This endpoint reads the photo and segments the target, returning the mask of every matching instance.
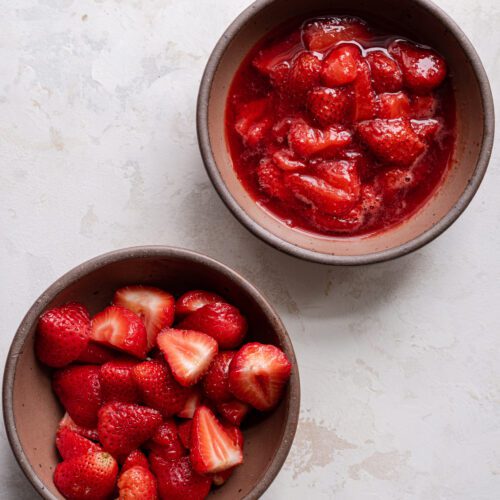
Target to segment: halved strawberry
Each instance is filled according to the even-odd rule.
[[[276,164],[269,158],[263,158],[260,162],[256,172],[258,185],[263,192],[272,198],[273,198],[283,201],[288,200],[289,194],[284,184],[284,178],[282,170],[276,166]]]
[[[146,328],[147,334],[147,346],[148,350],[154,346],[157,334],[164,328],[171,326],[174,320],[175,300],[172,295],[158,288],[138,285],[139,286],[127,286],[116,291],[113,300],[114,304],[129,309],[141,318]]]
[[[353,44],[344,44],[331,51],[323,61],[323,66],[321,76],[323,83],[327,86],[333,87],[345,85],[353,82],[357,76],[358,63],[361,58],[361,53],[359,47]]]
[[[82,363],[95,364],[100,365],[109,361],[115,360],[119,357],[118,353],[96,343],[90,341],[85,349],[79,356],[75,362]]]
[[[119,477],[117,484],[119,492],[119,500],[157,500],[158,498],[157,482],[155,476],[148,470],[150,469],[140,466],[135,466],[122,472]]]
[[[178,427],[178,434],[181,441],[183,445],[186,449],[190,449],[191,447],[191,437],[192,419],[181,422]]]
[[[238,399],[251,405],[260,411],[266,411],[276,406],[281,398],[290,375],[291,369],[291,363],[282,350],[273,345],[269,345],[253,342],[245,345],[239,350],[231,362],[229,374],[229,386],[231,391]]]
[[[254,147],[260,143],[271,129],[273,122],[271,112],[271,99],[267,98],[262,98],[242,105],[239,111],[235,124],[235,130],[241,137],[243,141],[247,146]]]
[[[382,118],[390,119],[397,118],[406,118],[410,113],[410,100],[405,92],[399,92],[395,93],[384,93],[379,95],[379,103],[377,117]]]
[[[67,427],[58,430],[56,434],[56,446],[63,460],[67,460],[72,458],[92,452],[102,451],[100,446]]]
[[[235,399],[231,400],[231,401],[223,403],[219,403],[216,407],[217,411],[222,418],[227,422],[231,424],[236,426],[240,426],[242,422],[246,415],[250,412],[251,408],[248,404],[242,402]]]
[[[88,311],[85,306],[75,303],[71,303],[47,310],[40,317],[35,338],[35,351],[37,356],[40,361],[49,366],[57,368],[64,366],[76,360],[85,349],[89,341],[90,329],[90,317]]]
[[[374,88],[377,93],[392,92],[397,92],[402,89],[403,83],[403,77],[402,72],[397,62],[388,55],[385,51],[379,50],[369,51],[366,57],[369,64]]]
[[[235,426],[226,424],[222,424],[227,433],[231,438],[236,446],[243,448],[244,440],[243,434],[239,428]],[[226,483],[229,478],[233,473],[236,467],[232,467],[232,468],[213,474],[212,479],[215,486],[220,486]]]
[[[138,403],[140,399],[139,391],[133,376],[133,369],[137,362],[124,360],[125,361],[111,361],[102,365],[100,369],[100,379],[102,398],[103,402],[109,402],[116,401],[130,403]]]
[[[174,459],[182,457],[184,454],[184,449],[179,437],[176,423],[172,418],[168,418],[158,427],[155,433],[150,440],[145,443],[144,447],[159,456],[166,459]]]
[[[165,329],[159,335],[157,339],[158,345],[171,369],[174,377],[180,384],[186,387],[193,385],[205,374],[209,367],[218,350],[217,342],[213,338],[206,334],[196,331],[191,330]],[[192,314],[197,314],[203,308]]]
[[[320,126],[326,127],[335,123],[341,123],[349,120],[350,116],[351,100],[349,92],[346,88],[332,88],[316,87],[309,92],[307,96],[307,107],[311,115]]]
[[[95,452],[79,456],[62,462],[57,465],[54,474],[54,484],[62,495],[69,500],[92,500],[108,498],[112,493],[115,487],[118,470],[118,466],[115,459],[108,453],[102,452]]]
[[[169,367],[164,361],[154,360],[139,363],[133,370],[133,375],[141,396],[142,401],[148,406],[158,410],[165,418],[174,415],[183,409],[190,394],[189,390],[183,387],[175,380]]]
[[[177,326],[181,329],[195,330],[206,334],[214,338],[221,349],[231,349],[240,345],[247,332],[247,321],[236,307],[226,303],[218,302],[204,306],[191,314]]]
[[[140,466],[145,468],[149,468],[149,463],[145,455],[138,449],[131,452],[126,458],[123,463],[121,470],[123,472],[131,468],[136,466]]]
[[[227,402],[234,398],[229,389],[229,385],[228,376],[230,364],[235,354],[235,351],[224,351],[218,353],[211,365],[202,382],[202,385],[204,393],[210,400],[216,403]]]
[[[309,52],[303,52],[296,56],[292,63],[288,76],[287,87],[288,94],[295,97],[302,97],[306,95],[309,90],[319,84],[322,66],[321,62],[317,56]]]
[[[58,425],[58,431],[66,428],[71,430],[84,437],[93,441],[98,441],[97,429],[93,428],[89,428],[81,426],[75,423],[68,413],[65,413]]]
[[[358,73],[356,78],[352,84],[353,92],[353,110],[354,108],[353,118],[355,122],[370,119],[375,116],[377,107],[376,96],[373,88],[369,66],[365,59],[358,63]]]
[[[410,120],[411,126],[420,139],[426,142],[433,140],[441,128],[441,123],[439,120],[431,119],[427,119],[423,120]]]
[[[235,444],[232,436],[230,436],[209,408],[205,406],[200,406],[194,415],[191,433],[191,461],[195,470],[200,474],[215,473],[226,470],[242,463],[243,459],[242,447]]]
[[[210,292],[203,290],[192,290],[185,293],[178,298],[175,305],[176,317],[181,318],[195,311],[208,304],[216,302],[224,302],[224,299],[216,293]]]
[[[189,388],[189,395],[186,400],[184,407],[178,413],[177,411],[177,416],[181,418],[186,418],[190,419],[193,418],[196,408],[201,405],[202,397],[201,392],[198,386],[193,386]]]
[[[106,345],[133,355],[139,358],[145,358],[147,350],[147,333],[144,325],[138,315],[126,308],[119,306],[110,306],[95,316],[92,320],[91,327],[91,339],[95,342]]]

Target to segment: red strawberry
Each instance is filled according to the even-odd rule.
[[[148,350],[152,348],[155,344],[156,337],[160,330],[166,327],[170,327],[174,321],[175,301],[174,297],[170,294],[158,288],[138,285],[140,286],[130,286],[122,288],[116,291],[113,300],[114,304],[128,309],[137,314],[142,320],[146,328],[147,334],[147,338]]]
[[[430,142],[431,140],[435,138],[441,127],[441,123],[437,120],[433,119],[428,119],[424,120],[411,120],[411,126],[420,139],[426,142]]]
[[[69,415],[70,414],[66,413],[65,414],[59,423],[58,427],[58,431],[66,428],[71,430],[84,437],[93,441],[98,441],[97,429],[92,428],[88,428],[81,426],[77,425]]]
[[[215,302],[224,302],[224,299],[220,296],[214,293],[202,290],[192,290],[185,293],[177,299],[175,307],[177,317],[184,317],[206,305]]]
[[[345,85],[353,82],[357,76],[358,63],[361,58],[360,50],[358,46],[353,44],[343,44],[331,52],[324,60],[321,76],[323,83],[327,86],[333,87]]]
[[[117,359],[118,353],[113,351],[93,342],[89,342],[84,350],[77,359],[76,361],[81,363],[96,364],[101,364]]]
[[[174,459],[182,457],[184,454],[184,449],[179,437],[176,422],[171,418],[164,421],[157,429],[153,436],[145,445],[150,451],[166,459]]]
[[[307,213],[307,220],[316,228],[325,232],[342,233],[349,234],[359,229],[363,224],[365,220],[365,214],[362,205],[356,205],[351,211],[341,216],[335,216],[323,213],[317,210],[310,209]]]
[[[415,186],[415,178],[411,171],[405,170],[400,168],[396,168],[387,171],[378,176],[376,183],[381,189],[385,202],[389,204],[395,203],[396,200],[409,189]]]
[[[446,76],[446,64],[443,58],[431,49],[416,45],[406,41],[399,40],[391,45],[389,49],[390,54],[397,60],[402,70],[405,85],[413,91],[419,93],[424,93],[437,87],[441,84]]]
[[[196,408],[201,405],[201,394],[200,389],[196,386],[189,388],[190,393],[182,410],[177,413],[177,416],[181,418],[189,418],[189,419],[193,418]]]
[[[150,459],[152,472],[156,475],[158,482],[158,489],[161,499],[166,500],[203,500],[208,494],[210,490],[212,481],[211,478],[200,475],[193,470],[189,457],[183,457],[176,460],[166,460],[158,456],[152,456]]]
[[[346,88],[331,88],[317,87],[310,91],[307,97],[307,107],[311,115],[317,122],[321,126],[326,127],[335,123],[339,123],[347,121],[350,117],[349,111],[351,106],[351,101],[349,93]]]
[[[287,94],[297,97],[305,96],[309,90],[319,84],[322,65],[317,56],[309,52],[301,52],[293,61],[288,75],[287,90]]]
[[[221,403],[216,406],[217,410],[221,417],[227,422],[236,426],[240,426],[244,418],[250,410],[250,406],[247,404],[237,400],[233,398],[233,400],[225,403]]]
[[[416,159],[425,149],[425,145],[414,131],[410,125],[409,120],[399,118],[390,120],[384,119],[378,119],[366,121],[358,124],[357,129],[360,138],[381,161],[404,166],[412,164]]]
[[[175,380],[169,367],[163,361],[155,360],[143,362],[134,367],[133,373],[135,380],[140,392],[142,401],[148,406],[157,409],[165,417],[171,416],[182,410],[190,393]]]
[[[84,427],[92,428],[96,426],[97,420],[97,413],[102,401],[99,377],[100,367],[91,365],[75,365],[58,371],[53,375],[52,386],[54,391],[68,413],[75,423]]]
[[[119,500],[158,500],[157,483],[156,479],[148,469],[141,466],[135,466],[122,472],[118,479],[117,485],[119,490]]]
[[[145,358],[147,350],[147,335],[145,327],[138,315],[123,307],[119,306],[110,306],[95,316],[92,320],[91,340],[128,353],[140,358]]]
[[[243,459],[242,448],[232,440],[234,436],[230,436],[209,408],[205,406],[202,406],[197,409],[193,419],[191,434],[191,461],[195,470],[201,474],[221,472],[242,463]]]
[[[209,369],[202,382],[204,394],[212,401],[217,403],[227,402],[234,398],[229,390],[228,380],[229,366],[235,354],[235,351],[225,351],[223,352],[219,352],[211,364]]]
[[[379,191],[372,185],[368,184],[364,184],[361,191],[362,207],[364,212],[367,217],[373,217],[379,214],[382,207],[383,198]]]
[[[88,343],[90,331],[90,319],[88,311],[82,304],[71,303],[59,307],[55,307],[44,312],[40,317],[35,339],[35,349],[38,359],[48,366],[55,367],[62,367],[76,360],[85,349]]]
[[[258,100],[249,102],[241,106],[235,124],[235,131],[241,136],[243,141],[247,146],[254,147],[262,141],[270,130],[272,126],[273,122],[270,112],[271,108],[271,100],[267,98],[263,98]]]
[[[181,329],[195,330],[206,334],[214,338],[221,349],[230,349],[240,345],[247,331],[247,322],[236,307],[226,303],[216,302],[205,306],[191,314],[177,326]]]
[[[360,121],[370,119],[374,117],[376,113],[376,96],[372,84],[370,72],[367,62],[364,60],[359,62],[358,67],[358,74],[352,85],[354,96],[353,102],[354,114],[353,121]]]
[[[134,450],[127,456],[123,463],[121,470],[123,472],[131,468],[136,466],[140,466],[148,469],[149,465],[148,461],[145,455],[139,450]]]
[[[115,460],[109,453],[101,452],[96,452],[79,456],[63,462],[57,465],[54,474],[54,484],[62,495],[69,500],[95,500],[108,498],[112,493],[115,486],[118,470],[118,466]]]
[[[411,107],[412,117],[418,119],[424,119],[431,118],[435,115],[437,107],[437,101],[434,95],[430,94],[425,95],[413,95],[412,100]]]
[[[284,353],[278,347],[254,342],[244,345],[236,354],[231,364],[229,374],[229,384],[231,392],[240,400],[246,402],[261,411],[269,410],[277,405],[283,393],[286,384],[290,376],[291,364]]]
[[[67,427],[58,430],[56,437],[56,446],[63,460],[67,460],[79,456],[93,452],[103,451],[100,446]]]
[[[359,198],[361,182],[358,173],[356,166],[356,162],[352,160],[337,160],[335,161],[325,161],[320,163],[314,167],[314,173],[335,188],[344,191],[352,200],[354,202]]]
[[[379,103],[377,116],[380,118],[392,119],[393,118],[403,118],[408,117],[410,110],[410,101],[406,93],[402,92],[396,93],[384,93],[379,95]]]
[[[191,447],[191,436],[192,420],[187,420],[181,423],[180,423],[178,427],[178,431],[179,437],[183,445],[186,449],[190,449]]]
[[[275,198],[282,201],[286,201],[289,196],[289,194],[284,184],[284,180],[283,173],[270,158],[266,158],[261,160],[256,172],[257,176],[257,181],[261,190],[272,198]]]
[[[231,425],[223,424],[223,426],[227,433],[231,438],[236,446],[243,448],[244,441],[243,434],[239,428]],[[213,474],[212,478],[214,485],[219,486],[223,485],[227,481],[234,471],[236,467],[232,467],[232,468]]]
[[[296,158],[294,154],[291,150],[286,149],[282,149],[273,153],[272,158],[274,164],[282,170],[288,172],[298,171],[304,169],[306,166],[304,162]]]
[[[230,437],[235,445],[243,449],[244,441],[244,437],[242,431],[237,426],[225,423],[221,423],[224,428],[226,432]]]
[[[99,410],[98,419],[98,430],[99,438],[105,450],[116,456],[120,456],[127,455],[153,436],[157,429],[162,423],[161,414],[156,410],[139,405],[114,402],[106,404]]]
[[[158,345],[169,365],[172,371],[174,378],[182,385],[186,387],[194,385],[205,373],[208,369],[218,350],[217,342],[210,336],[201,332],[192,330],[166,329],[161,332],[157,339]],[[192,314],[188,319],[210,305],[208,305]]]
[[[124,360],[126,361],[111,361],[104,364],[100,367],[100,380],[103,402],[109,402],[116,401],[130,403],[138,403],[140,399],[138,389],[133,376],[133,369],[137,362]]]
[[[375,50],[368,53],[366,58],[369,63],[374,88],[377,93],[392,92],[398,92],[403,87],[403,76],[400,68],[397,62],[393,59],[385,52],[381,50]]]
[[[352,139],[351,133],[347,130],[337,125],[334,125],[322,130],[311,127],[304,121],[296,121],[291,126],[288,137],[289,143],[293,151],[299,155],[306,158],[323,153],[328,153],[335,152],[349,145]]]

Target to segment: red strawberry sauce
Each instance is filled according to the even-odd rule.
[[[237,71],[229,91],[226,109],[226,133],[234,167],[240,180],[256,202],[290,226],[311,232],[335,236],[364,235],[383,230],[408,218],[422,206],[441,182],[452,154],[455,140],[455,105],[451,82],[444,59],[432,49],[393,35],[388,35],[357,18],[347,16],[335,17],[331,16],[312,19],[279,28],[263,38],[249,53]]]

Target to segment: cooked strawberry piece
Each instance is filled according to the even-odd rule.
[[[373,118],[376,114],[377,107],[376,96],[373,87],[369,67],[367,62],[363,60],[358,63],[358,74],[352,85],[353,91],[353,106],[354,112],[353,117],[354,121],[360,121]]]
[[[83,455],[67,460],[57,465],[54,474],[54,484],[62,495],[69,500],[87,500],[106,499],[111,495],[115,487],[118,470],[118,466],[115,460],[109,453],[101,452],[96,452]]]
[[[226,470],[242,463],[243,461],[242,447],[235,443],[232,435],[231,437],[208,407],[202,406],[197,409],[193,419],[191,434],[191,461],[194,469],[200,474],[215,473]]]
[[[290,196],[284,184],[284,177],[282,172],[271,159],[267,158],[262,160],[257,168],[257,176],[259,187],[264,193],[273,198],[284,201]]]
[[[293,151],[299,155],[306,158],[316,155],[324,153],[334,152],[349,145],[352,139],[351,133],[347,130],[340,126],[336,125],[331,126],[323,130],[311,127],[304,121],[299,120],[292,125],[289,132],[289,143]]]
[[[183,445],[186,449],[190,449],[191,447],[191,435],[192,421],[191,419],[180,423],[178,427],[178,431],[179,437]]]
[[[286,149],[282,149],[273,153],[272,158],[273,162],[277,167],[286,172],[299,171],[305,168],[306,166],[304,162],[296,158],[294,154],[291,150]]]
[[[229,389],[229,383],[228,376],[230,364],[235,354],[235,351],[224,351],[218,353],[211,365],[202,382],[203,392],[210,400],[216,403],[227,402],[234,398]]]
[[[102,365],[100,369],[100,381],[102,397],[103,402],[110,402],[114,401],[130,403],[138,403],[140,399],[138,387],[133,376],[133,369],[137,362],[124,360],[125,361],[111,361]]]
[[[291,95],[299,98],[305,96],[309,90],[319,84],[321,72],[322,64],[318,57],[309,52],[303,52],[296,57],[292,63],[288,77],[288,81],[287,90]]]
[[[221,403],[217,405],[217,411],[223,419],[227,422],[236,426],[240,425],[245,417],[251,409],[249,405],[240,401],[234,399],[230,401],[225,403]]]
[[[63,460],[67,460],[79,456],[93,452],[103,451],[100,446],[67,427],[58,430],[56,434],[56,446]]]
[[[361,139],[380,160],[392,164],[398,164],[404,166],[412,164],[424,151],[426,147],[410,125],[409,119],[378,119],[366,121],[358,124],[357,129],[359,135]]]
[[[202,290],[192,290],[185,293],[178,298],[176,302],[176,315],[178,318],[182,318],[208,304],[216,302],[224,302],[224,299],[219,295],[215,293]]]
[[[40,317],[35,338],[35,351],[39,360],[50,367],[60,368],[76,360],[86,348],[89,340],[90,330],[90,316],[85,306],[75,303],[70,303],[59,307],[55,307],[44,312]]]
[[[410,112],[410,101],[407,95],[403,92],[396,93],[384,93],[379,95],[379,103],[377,116],[380,118],[390,119],[397,118],[405,118],[409,116]]]
[[[97,421],[97,413],[102,401],[99,375],[100,367],[91,365],[75,365],[56,371],[52,380],[52,386],[61,403],[77,425],[89,428],[95,428]]]
[[[193,418],[196,408],[201,405],[202,398],[200,389],[196,386],[189,387],[189,394],[186,400],[184,407],[178,412],[177,411],[177,416],[181,418],[189,418],[189,419]]]
[[[145,358],[147,350],[147,333],[144,325],[138,315],[126,308],[119,306],[110,306],[95,316],[92,321],[91,339],[95,342],[114,348],[140,358]]]
[[[273,126],[272,131],[272,136],[278,144],[282,144],[287,141],[288,133],[293,122],[291,118],[286,117],[277,121]]]
[[[307,107],[312,118],[322,127],[327,127],[335,123],[341,123],[349,120],[350,116],[351,100],[349,92],[346,88],[332,88],[317,87],[310,91],[307,97]]]
[[[165,329],[161,332],[157,339],[158,345],[171,369],[174,377],[180,384],[186,387],[194,385],[207,371],[218,350],[217,342],[209,335],[193,330]],[[193,315],[204,309],[204,307],[195,312]]]
[[[411,171],[399,168],[395,168],[387,171],[379,175],[376,181],[376,184],[381,187],[381,191],[383,192],[384,200],[388,205],[392,204],[408,190],[415,186],[415,177]]]
[[[362,205],[363,211],[367,219],[370,219],[378,215],[381,209],[383,201],[383,198],[380,192],[373,186],[369,184],[362,185],[361,194]]]
[[[400,40],[392,44],[389,48],[389,52],[398,62],[402,70],[405,85],[413,91],[419,93],[424,93],[437,87],[441,84],[446,76],[446,64],[443,58],[434,51],[430,49],[405,41]]]
[[[348,16],[340,16],[314,20],[306,24],[303,30],[303,37],[307,47],[311,50],[319,52],[325,52],[339,42],[355,40],[362,43],[364,40],[368,40],[370,36],[370,31],[366,23],[359,18]]]
[[[441,127],[440,121],[433,119],[428,119],[424,120],[411,120],[411,126],[420,139],[428,143],[432,141],[435,138]]]
[[[361,182],[358,173],[355,161],[351,160],[322,161],[314,167],[315,174],[335,188],[343,191],[351,198],[353,203],[358,200],[360,193],[360,188]]]
[[[231,391],[238,399],[251,405],[258,410],[265,411],[269,410],[278,404],[290,376],[291,364],[284,352],[274,345],[269,345],[253,342],[245,345],[239,350],[232,360],[229,373],[229,386]]]
[[[321,77],[323,83],[327,86],[333,87],[345,85],[353,82],[357,78],[358,64],[361,58],[361,53],[358,46],[351,44],[344,44],[331,51],[329,55],[324,59]]]
[[[359,229],[363,224],[365,220],[365,214],[361,205],[356,205],[351,211],[341,216],[333,216],[313,209],[307,212],[307,216],[312,225],[322,232],[351,233]]]
[[[158,500],[157,482],[156,479],[149,469],[141,466],[135,466],[120,473],[117,484],[119,492],[119,500]]]
[[[135,404],[131,404],[114,402],[106,404],[99,410],[98,417],[98,432],[100,441],[104,449],[115,456],[122,456],[127,455],[136,449],[146,441],[152,437],[162,422],[161,414],[156,410]]]
[[[369,63],[374,88],[377,93],[396,92],[402,89],[403,83],[403,74],[397,62],[384,51],[380,50],[375,50],[368,53],[366,58]]]
[[[83,352],[79,356],[75,362],[83,363],[94,364],[100,365],[109,361],[116,360],[120,356],[118,352],[112,350],[93,342],[88,342],[87,346]]]
[[[434,95],[430,94],[425,95],[413,95],[412,97],[411,108],[412,118],[419,119],[425,119],[434,117],[437,107],[437,101]]]
[[[157,430],[151,439],[145,443],[144,447],[159,456],[166,459],[174,459],[182,457],[184,454],[184,448],[179,437],[177,425],[173,419],[171,418],[165,420]]]
[[[97,429],[93,428],[88,428],[83,426],[77,425],[69,415],[68,413],[65,413],[58,426],[58,431],[66,428],[71,430],[84,437],[93,441],[98,441]]]
[[[133,375],[141,396],[142,401],[148,406],[157,410],[165,417],[174,415],[183,409],[190,394],[189,390],[181,386],[175,379],[168,365],[164,361],[154,360],[139,363],[133,370]]]
[[[183,457],[176,460],[166,460],[158,456],[150,457],[151,468],[157,479],[160,498],[164,500],[204,500],[210,491],[212,481],[210,477],[203,476],[195,472],[193,468],[189,457]]]
[[[235,123],[235,131],[241,136],[244,143],[250,147],[254,147],[262,141],[271,129],[272,125],[272,118],[270,113],[271,103],[269,98],[262,98],[242,105]]]
[[[139,286],[127,286],[116,291],[113,300],[113,304],[127,308],[139,316],[145,325],[147,333],[147,347],[149,351],[155,344],[156,337],[163,328],[170,327],[174,321],[175,301],[174,297],[170,294],[158,288],[138,285]]]
[[[134,450],[127,456],[123,463],[121,470],[123,472],[133,467],[139,466],[143,467],[147,469],[149,468],[149,463],[145,455],[139,450]]]
[[[206,334],[214,338],[221,349],[231,349],[240,345],[247,332],[247,322],[240,312],[235,306],[226,303],[216,302],[205,306],[191,314],[177,326],[181,329],[195,330]]]

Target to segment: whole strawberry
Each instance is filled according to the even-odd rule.
[[[233,397],[232,393],[229,390],[229,380],[228,376],[230,364],[235,354],[235,351],[224,351],[217,354],[204,378],[202,383],[204,394],[212,401],[216,403],[221,403],[230,401]]]
[[[150,450],[151,453],[154,453],[166,459],[172,459],[179,458],[184,455],[184,449],[179,436],[177,426],[173,418],[168,418],[160,425],[151,439],[145,443],[144,447]]]
[[[129,403],[138,403],[140,399],[138,389],[133,374],[133,369],[137,362],[129,361],[111,361],[102,365],[100,369],[100,379],[103,403],[115,401]]]
[[[117,483],[119,491],[119,500],[157,500],[158,496],[157,489],[157,483],[156,479],[148,469],[141,466],[135,466],[121,473]]]

